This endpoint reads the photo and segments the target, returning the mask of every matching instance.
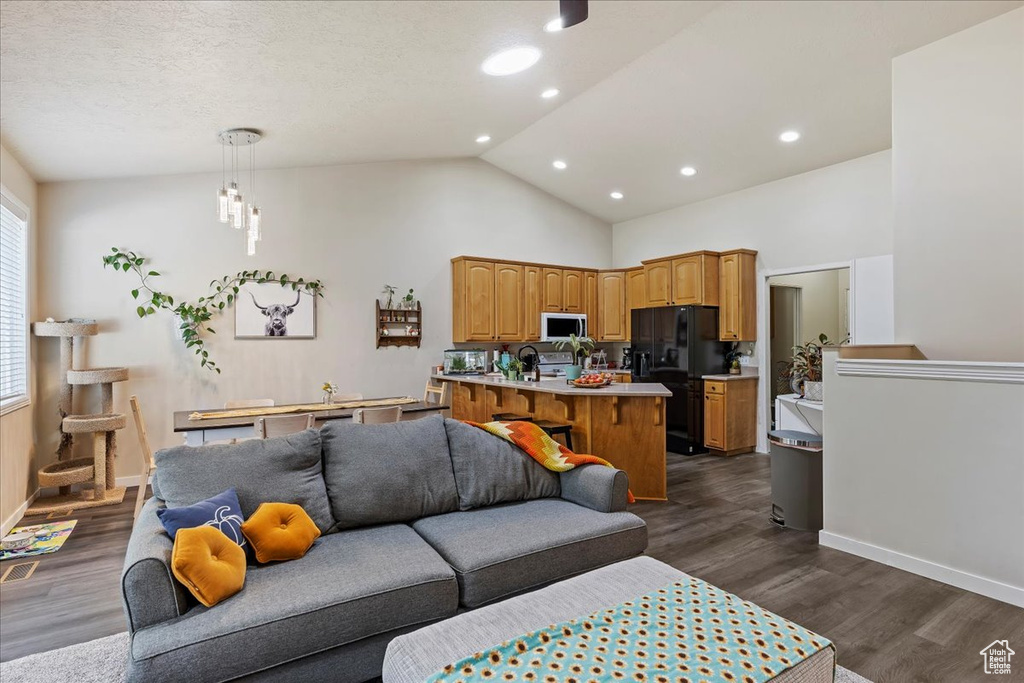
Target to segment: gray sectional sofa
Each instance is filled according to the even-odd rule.
[[[179,447],[157,452],[154,495],[144,506],[130,539],[122,577],[123,598],[131,639],[128,681],[320,680],[363,681],[379,676],[387,643],[398,634],[644,552],[648,540],[644,521],[626,511],[626,473],[593,464],[560,474],[548,471],[510,444],[479,429],[440,416],[388,425],[365,425],[337,422],[286,437],[199,448]],[[234,486],[246,518],[264,501],[300,503],[324,534],[302,559],[248,568],[244,590],[210,609],[198,604],[172,576],[169,567],[172,544],[155,515],[158,507],[190,505]]]

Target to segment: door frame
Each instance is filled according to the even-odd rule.
[[[770,391],[768,382],[772,376],[768,364],[770,357],[770,305],[768,279],[774,276],[789,275],[840,269],[845,268],[849,269],[850,282],[849,323],[852,335],[855,328],[854,319],[856,308],[853,292],[856,292],[854,260],[786,268],[769,269],[758,272],[757,303],[758,316],[757,325],[757,339],[755,357],[759,370],[758,397],[757,440],[756,452],[768,454],[768,445],[767,434],[770,423]],[[851,337],[849,343],[854,344],[856,340]]]
[[[773,371],[773,360],[771,356],[771,342],[770,335],[771,313],[771,301],[770,290],[773,288],[784,288],[794,290],[794,301],[796,309],[796,314],[794,317],[793,331],[794,339],[798,343],[802,336],[802,287],[794,285],[769,285],[769,296],[766,300],[769,325],[766,354],[766,378],[772,379],[768,384],[768,407],[769,421],[765,424],[770,424],[771,408],[771,382],[774,382]]]

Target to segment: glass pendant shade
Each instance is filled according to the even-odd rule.
[[[234,217],[236,208],[235,199],[238,195],[237,183],[232,182],[227,190],[228,202],[228,215]]]
[[[236,194],[232,200],[232,224],[235,229],[240,229],[244,227],[245,221],[245,207],[243,199],[240,194]]]
[[[251,256],[255,255],[256,251],[256,239],[253,234],[253,233],[250,229],[247,233],[247,255]]]
[[[259,241],[261,240],[261,213],[259,207],[250,206],[249,219],[249,232],[252,240]]]
[[[229,200],[227,190],[222,187],[218,192],[218,208],[217,213],[219,222],[226,223],[229,221]]]

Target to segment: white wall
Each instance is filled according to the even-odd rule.
[[[917,344],[929,358],[944,359],[1023,361],[1024,353],[1024,201],[1024,7],[893,59],[893,178],[895,202],[895,296],[897,341]]]
[[[845,311],[841,294],[841,283],[843,292],[848,288],[849,269],[836,269],[790,275],[774,276],[769,279],[769,284],[796,287],[801,290],[800,302],[801,338],[798,343],[817,341],[820,334],[824,333],[831,342],[838,343],[844,340],[846,333],[846,325],[843,318]]]
[[[35,411],[36,388],[34,367],[30,365],[29,388],[31,403],[0,416],[0,535],[5,534],[18,521],[19,509],[35,489],[35,449],[32,430]],[[36,248],[37,218],[37,184],[5,147],[0,146],[0,181],[7,192],[28,209],[29,217],[28,223],[29,235],[28,304],[30,319],[35,310],[35,277],[34,256]],[[34,360],[34,341],[30,340],[30,361]]]
[[[128,395],[139,395],[154,448],[181,443],[171,432],[171,411],[220,405],[229,398],[271,397],[280,402],[317,401],[323,381],[335,381],[343,392],[360,392],[369,397],[422,394],[429,366],[442,362],[442,350],[451,346],[450,257],[466,254],[600,267],[610,266],[610,226],[477,159],[386,163],[259,172],[259,185],[265,233],[257,257],[246,258],[241,234],[214,220],[214,199],[220,175],[192,175],[48,184],[40,187],[41,220],[39,316],[90,317],[100,320],[101,334],[85,341],[77,360],[93,366],[124,365],[131,369],[131,381],[115,388],[116,410],[128,412]],[[209,337],[209,350],[224,371],[218,376],[201,369],[173,337],[170,316],[139,320],[129,292],[136,284],[129,275],[102,269],[101,258],[113,246],[131,248],[149,257],[163,276],[154,280],[177,300],[202,296],[212,278],[256,267],[324,281],[326,298],[318,303],[318,338],[312,341],[234,341],[231,312],[213,321],[217,334]],[[413,286],[424,310],[423,348],[375,348],[374,302],[386,281],[404,291]],[[40,344],[40,406],[37,417],[40,453],[51,453],[57,444],[54,432],[58,345]],[[135,475],[140,467],[134,427],[130,426],[120,436],[119,476]],[[76,410],[96,409],[96,397],[76,395]]]
[[[820,542],[1024,607],[1024,457],[1020,448],[1024,440],[1024,384],[1003,384],[971,381],[843,376],[836,373],[836,352],[825,352],[825,389],[823,479],[824,528]]]

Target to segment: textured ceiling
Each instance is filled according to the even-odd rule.
[[[548,35],[541,26],[557,12],[557,0],[485,2],[208,2],[0,2],[0,139],[40,181],[219,170],[218,130],[242,125],[265,129],[267,138],[257,147],[260,167],[292,167],[388,160],[484,155],[484,159],[607,221],[625,220],[864,155],[890,146],[891,58],[1024,4],[1020,0],[955,2],[872,1],[718,2],[592,1],[590,20],[569,30]],[[496,49],[530,42],[545,52],[539,65],[521,74],[500,78],[483,75],[479,64]],[[804,139],[791,146],[777,142],[779,131],[800,129]],[[561,96],[545,101],[538,94],[547,87],[561,88]],[[700,169],[693,179],[679,176],[685,163]],[[494,138],[486,148],[473,141],[483,132]],[[560,173],[550,166],[556,157],[570,165]],[[624,201],[610,200],[610,190],[625,192]]]
[[[399,159],[475,156],[483,150],[474,139],[487,132],[497,145],[620,68],[713,8],[718,3],[612,2],[595,7],[585,29],[545,34],[542,26],[557,14],[558,0],[486,2],[0,2],[0,127],[4,143],[41,181],[219,170],[221,152],[214,135],[221,129],[239,126],[262,128],[268,135],[256,150],[262,167],[291,167]],[[479,65],[495,50],[523,43],[536,44],[544,53],[540,64],[521,74],[499,78],[483,75]],[[541,90],[558,86],[563,94],[553,101],[539,98]]]

